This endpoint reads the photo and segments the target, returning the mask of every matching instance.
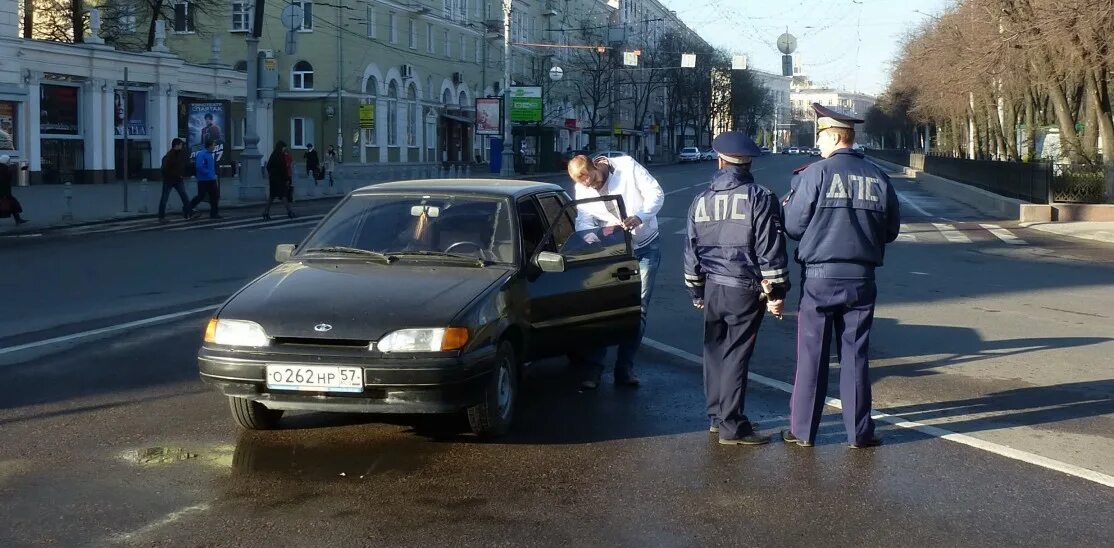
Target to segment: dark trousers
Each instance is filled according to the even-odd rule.
[[[210,205],[210,217],[216,217],[219,213],[219,186],[217,181],[198,181],[198,195],[188,204],[191,211],[196,209],[197,205],[207,198]]]
[[[184,182],[180,181],[172,183],[163,182],[162,191],[158,212],[158,217],[161,219],[165,217],[165,212],[167,203],[172,190],[176,191],[181,201],[183,210],[183,215],[188,217],[191,211],[190,200],[186,192]]]
[[[797,363],[791,402],[791,431],[797,437],[810,443],[815,440],[827,392],[829,365],[829,352],[834,330],[843,343],[840,364],[840,395],[845,426],[849,443],[854,443],[871,438],[874,433],[874,423],[870,415],[872,397],[868,368],[869,335],[872,325],[877,291],[874,280],[809,278],[804,281],[798,317]]]
[[[764,316],[764,307],[759,300],[760,292],[734,287],[730,287],[708,282],[705,289],[703,365],[705,394],[709,419],[719,426],[720,437],[724,439],[735,439],[754,433],[744,412],[749,363],[755,347],[760,326]]]

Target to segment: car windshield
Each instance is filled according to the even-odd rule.
[[[467,196],[415,194],[358,194],[352,196],[326,217],[300,248],[300,253],[309,253],[313,250],[347,249],[368,251],[390,256],[395,255],[408,258],[451,259],[460,256],[498,263],[513,263],[516,243],[506,205],[499,199]],[[360,254],[349,252],[352,257]]]

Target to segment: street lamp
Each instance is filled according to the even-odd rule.
[[[502,164],[500,172],[501,176],[514,177],[512,137],[511,114],[510,72],[511,58],[511,17],[513,0],[502,0],[503,14],[503,43],[504,47],[503,58],[504,73],[503,78],[503,117],[504,129],[502,153]]]
[[[549,76],[552,81],[556,82],[560,81],[563,77],[563,69],[558,66],[553,66],[549,71]]]

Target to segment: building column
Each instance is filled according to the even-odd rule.
[[[161,159],[169,149],[171,140],[177,136],[177,95],[173,85],[166,84],[153,87],[150,93],[154,96],[152,103],[152,112],[148,112],[148,117],[153,121],[151,151],[153,165],[161,166]]]
[[[385,99],[376,97],[376,127],[375,129],[377,137],[376,143],[379,154],[379,163],[386,163],[388,159],[387,130],[389,117],[386,106],[390,103]]]
[[[92,79],[82,88],[79,100],[80,126],[84,143],[85,171],[90,173],[89,179],[94,183],[114,182],[115,156],[115,142],[113,116],[113,103],[115,80]]]
[[[41,117],[41,94],[40,81],[41,73],[30,71],[30,77],[27,84],[28,94],[24,109],[23,124],[23,139],[26,146],[22,149],[26,151],[30,170],[33,178],[40,177],[42,168],[40,127]]]

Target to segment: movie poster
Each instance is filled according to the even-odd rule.
[[[11,102],[0,102],[0,150],[16,150],[17,135],[16,128],[17,103]]]
[[[77,87],[44,84],[40,86],[40,133],[46,135],[79,135],[79,110],[78,95],[79,91]]]
[[[476,121],[475,132],[478,135],[500,135],[503,133],[502,126],[502,111],[500,98],[479,98],[475,100]]]
[[[215,159],[219,164],[225,150],[225,136],[229,130],[229,118],[230,110],[228,101],[212,101],[210,102],[192,102],[187,105],[187,146],[190,151],[190,158],[195,158],[197,152],[201,150],[206,142],[211,140],[215,145],[213,153]]]
[[[147,103],[148,93],[144,91],[128,91],[125,98],[125,90],[116,90],[114,96],[114,135],[119,136],[124,136],[125,120],[127,125],[127,136],[148,136],[147,121]]]

